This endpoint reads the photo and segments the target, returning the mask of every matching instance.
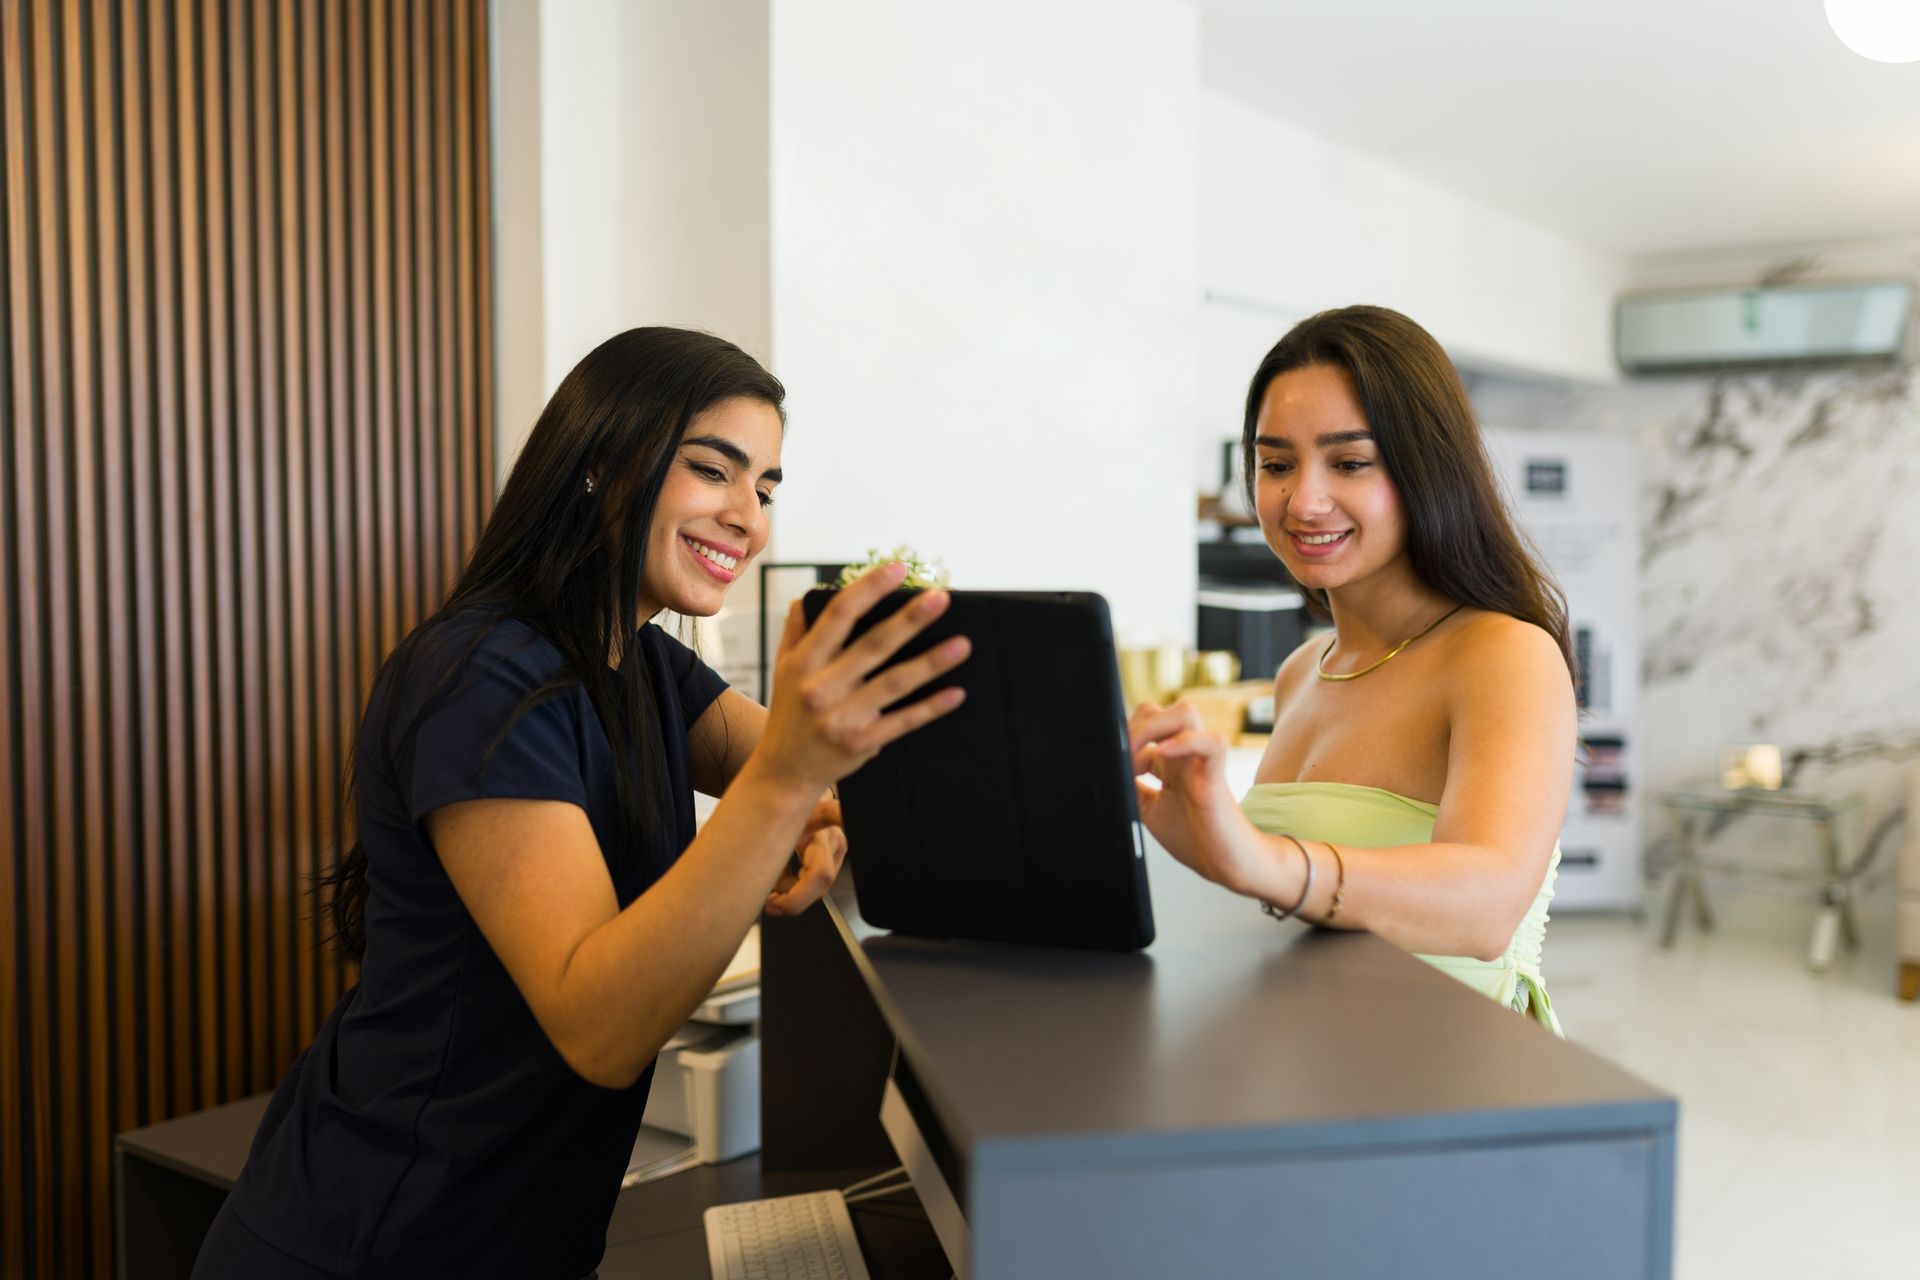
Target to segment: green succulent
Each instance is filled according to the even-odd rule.
[[[846,566],[842,571],[835,585],[843,588],[871,569],[892,561],[900,561],[908,566],[908,572],[902,584],[902,589],[945,589],[949,584],[949,571],[938,559],[923,560],[913,548],[902,545],[885,552],[873,547],[864,561]]]

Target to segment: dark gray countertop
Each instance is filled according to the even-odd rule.
[[[1317,930],[1264,917],[1256,906],[1198,878],[1155,847],[1148,856],[1158,940],[1142,954],[1110,954],[880,935],[861,921],[850,895],[836,895],[838,921],[944,1123],[982,1165],[1002,1156],[1027,1165],[1102,1159],[1208,1157],[1418,1146],[1673,1129],[1674,1099],[1369,934]]]

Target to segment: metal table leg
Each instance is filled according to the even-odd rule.
[[[1702,932],[1712,932],[1715,927],[1715,921],[1705,889],[1704,871],[1698,859],[1697,842],[1692,847],[1694,858],[1690,875],[1690,883],[1696,923]],[[1697,828],[1690,827],[1690,836],[1697,834]]]
[[[1839,911],[1830,898],[1816,916],[1809,945],[1807,964],[1815,973],[1825,973],[1830,967],[1834,956],[1839,928]]]
[[[1839,943],[1843,942],[1849,951],[1859,949],[1859,930],[1852,903],[1852,874],[1857,869],[1853,843],[1854,828],[1850,813],[1832,813],[1821,821],[1824,882],[1822,888],[1822,906],[1815,919],[1808,955],[1809,968],[1822,973],[1830,967]]]
[[[1841,870],[1839,910],[1843,941],[1850,951],[1858,951],[1860,944],[1860,933],[1854,907],[1853,890],[1863,862],[1859,847],[1860,842],[1862,814],[1857,808],[1842,813],[1835,818],[1836,861]]]
[[[1690,889],[1696,896],[1704,927],[1711,927],[1710,919],[1706,916],[1704,895],[1699,893],[1699,879],[1694,841],[1694,819],[1692,814],[1669,808],[1668,815],[1675,850],[1675,867],[1670,877],[1671,886],[1661,945],[1670,948],[1676,939],[1681,915]]]

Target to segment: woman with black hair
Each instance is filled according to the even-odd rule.
[[[337,942],[360,961],[360,975],[274,1093],[241,1176],[204,1244],[195,1277],[585,1277],[594,1270],[647,1097],[655,1054],[709,992],[759,914],[802,911],[830,885],[846,848],[829,787],[885,745],[959,705],[954,688],[887,710],[966,658],[964,639],[872,675],[899,647],[945,609],[945,594],[932,591],[849,644],[855,620],[903,579],[903,565],[879,567],[842,592],[810,630],[794,607],[780,645],[770,710],[738,694],[650,620],[662,610],[707,617],[766,542],[784,426],[782,385],[736,346],[705,334],[660,328],[623,332],[589,354],[563,381],[532,431],[466,568],[441,608],[401,642],[374,681],[352,766],[358,841],[330,876]],[[724,797],[696,835],[693,789]]]
[[[1438,343],[1412,320],[1383,308],[1359,306],[1316,314],[1295,327],[1265,356],[1248,389],[1242,441],[1250,498],[1264,534],[1317,615],[1333,623],[1333,637],[1312,639],[1283,662],[1275,682],[1275,726],[1252,788],[1237,805],[1225,786],[1223,740],[1204,731],[1193,707],[1142,705],[1130,722],[1136,767],[1160,783],[1140,782],[1142,819],[1168,849],[1204,876],[1263,902],[1270,914],[1374,932],[1558,1032],[1539,967],[1575,753],[1574,669],[1564,597],[1516,532],[1499,494],[1464,387]]]

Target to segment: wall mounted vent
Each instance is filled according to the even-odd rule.
[[[1662,293],[1627,297],[1617,303],[1615,331],[1617,361],[1627,373],[1648,373],[1806,362],[1895,361],[1903,358],[1913,287],[1904,281]]]

